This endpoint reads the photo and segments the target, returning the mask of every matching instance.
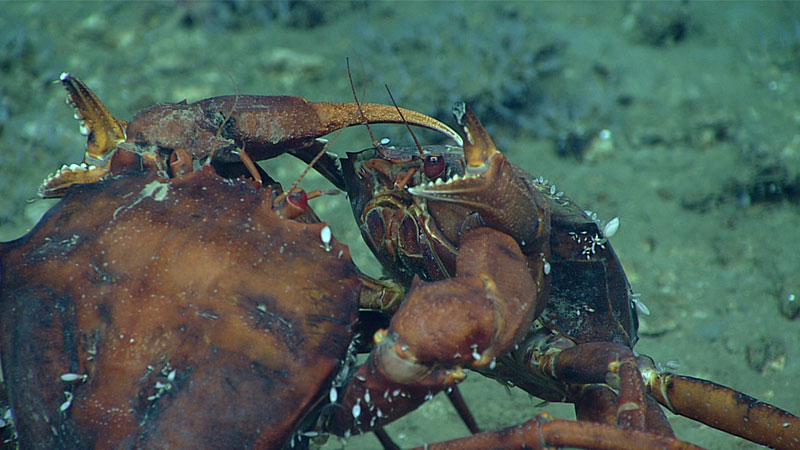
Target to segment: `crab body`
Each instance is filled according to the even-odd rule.
[[[250,182],[222,179],[209,168],[166,181],[149,171],[75,188],[26,236],[1,246],[2,283],[1,327],[3,364],[22,448],[114,447],[119,448],[175,446],[232,448],[252,446],[275,449],[287,441],[298,423],[327,390],[332,375],[346,355],[356,321],[360,283],[346,247],[333,240],[323,247],[319,235],[325,224],[308,224],[281,218],[272,209],[270,190],[257,190]]]

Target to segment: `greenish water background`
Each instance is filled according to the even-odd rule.
[[[636,349],[661,361],[679,361],[678,373],[715,380],[798,414],[800,393],[795,380],[800,372],[800,322],[781,315],[778,301],[792,292],[800,295],[800,88],[800,2],[661,3],[514,3],[208,2],[179,1],[126,3],[5,2],[0,20],[0,239],[9,240],[27,231],[53,202],[33,200],[40,180],[65,163],[79,162],[85,145],[57,77],[64,70],[83,78],[118,118],[129,119],[138,111],[157,102],[200,99],[230,93],[301,96],[317,101],[351,101],[344,58],[350,56],[355,84],[368,101],[388,103],[383,84],[388,84],[400,105],[452,122],[449,112],[453,100],[468,100],[508,158],[537,176],[542,175],[604,220],[619,216],[622,228],[612,240],[634,287],[653,314],[643,318],[642,338]],[[542,411],[538,401],[471,374],[464,391],[484,429],[516,424]],[[404,448],[467,434],[446,401],[438,398],[388,429]],[[357,263],[368,270],[376,266],[360,240],[344,196],[315,199],[313,206],[333,227],[335,237],[351,246]],[[709,448],[750,448],[747,444],[684,418],[671,418],[679,437]],[[339,153],[371,146],[365,129],[342,132],[332,147]],[[303,168],[287,157],[268,163],[270,173],[290,182]],[[381,127],[377,133],[410,143],[403,127]],[[378,442],[369,436],[348,440],[346,448],[375,448]],[[328,185],[311,175],[302,185],[308,189]],[[559,417],[572,417],[571,408],[547,408]],[[432,143],[436,136],[420,133],[422,142]]]

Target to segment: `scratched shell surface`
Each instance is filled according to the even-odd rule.
[[[272,212],[266,190],[258,191],[248,183],[221,179],[206,169],[168,181],[143,173],[73,189],[28,235],[0,247],[1,304],[0,339],[5,374],[23,448],[126,447],[172,446],[177,448],[279,446],[313,403],[346,351],[357,314],[358,279],[347,248],[334,240],[327,251],[319,240],[323,224],[305,224],[281,219]]]

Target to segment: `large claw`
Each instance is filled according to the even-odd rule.
[[[461,367],[493,367],[496,357],[507,353],[527,332],[538,308],[542,271],[534,278],[518,245],[510,236],[487,227],[481,227],[464,232],[457,263],[457,277],[430,283],[417,282],[393,317],[389,328],[376,333],[376,345],[366,364],[360,368],[349,385],[341,403],[344,412],[336,415],[332,429],[339,434],[376,428],[414,409],[434,394],[456,383],[465,377]]]
[[[526,253],[528,249],[537,249],[541,247],[541,238],[549,233],[550,221],[546,202],[538,191],[529,187],[523,180],[525,174],[513,166],[496,147],[476,116],[464,103],[457,103],[454,109],[455,116],[464,130],[464,154],[466,169],[464,177],[456,175],[443,182],[439,180],[407,189],[410,194],[434,201],[456,203],[476,210],[487,225],[514,237]]]
[[[68,73],[63,73],[60,77],[60,81],[68,93],[67,102],[75,108],[75,118],[80,121],[80,127],[81,133],[87,136],[87,146],[82,164],[63,165],[60,170],[48,176],[39,189],[40,196],[45,198],[61,197],[68,187],[74,184],[84,184],[96,182],[106,176],[110,170],[110,157],[119,144],[126,139],[126,122],[115,118],[100,100],[82,81]]]
[[[213,161],[220,164],[240,163],[240,149],[245,148],[253,160],[263,160],[290,151],[305,160],[315,159],[316,154],[324,150],[324,143],[318,138],[342,128],[368,123],[389,123],[413,125],[439,132],[461,144],[461,137],[446,125],[421,113],[392,106],[357,102],[346,103],[310,102],[300,97],[281,96],[230,95],[210,98],[194,102],[162,103],[140,112],[129,123],[116,119],[89,88],[74,76],[63,74],[60,79],[68,93],[68,102],[75,107],[75,117],[81,121],[81,132],[89,137],[83,163],[66,166],[46,179],[40,189],[41,197],[59,197],[73,184],[94,183],[119,169],[111,166],[111,160],[119,148],[124,148],[134,155],[119,160],[126,169],[137,155],[148,162],[144,165],[163,169],[168,166],[165,159],[178,149],[187,149],[193,161]]]

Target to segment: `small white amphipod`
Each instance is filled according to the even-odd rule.
[[[338,393],[336,388],[334,387],[332,387],[329,393],[329,397],[330,403],[336,403],[337,397],[338,399]]]
[[[332,238],[332,234],[330,229],[327,225],[322,228],[322,229],[320,233],[320,237],[324,247],[326,251],[330,251],[331,248],[330,243]]]
[[[65,412],[71,405],[72,399],[73,399],[73,395],[72,393],[68,391],[64,391],[65,397],[66,397],[66,401],[61,404],[59,408],[60,413],[61,412]]]
[[[65,382],[72,383],[70,382],[81,381],[85,381],[89,375],[83,374],[69,373],[65,373],[60,376],[60,379]]]
[[[603,228],[602,234],[606,239],[611,237],[616,234],[619,228],[620,223],[619,222],[619,217],[615,217],[607,223]]]
[[[640,298],[641,294],[639,293],[633,293],[631,296],[631,300],[639,312],[640,312],[645,315],[650,315],[650,312],[646,305],[642,302]]]

